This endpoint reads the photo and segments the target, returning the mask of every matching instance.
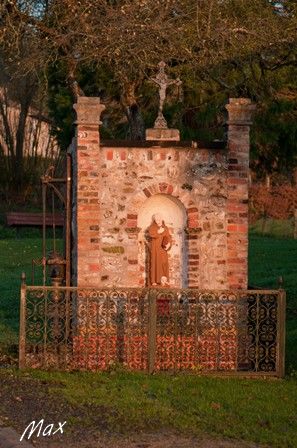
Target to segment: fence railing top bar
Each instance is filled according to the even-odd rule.
[[[257,289],[235,290],[209,290],[189,288],[152,288],[122,287],[118,287],[110,288],[112,287],[84,286],[60,286],[56,287],[52,286],[34,285],[25,285],[26,289],[29,291],[45,290],[52,291],[60,290],[61,291],[68,291],[72,292],[83,291],[102,291],[119,292],[123,291],[134,292],[132,291],[143,292],[154,291],[158,293],[164,292],[165,293],[172,293],[203,294],[223,294],[230,295],[243,296],[248,294],[263,295],[277,295],[285,290],[281,289],[263,289],[259,290]]]

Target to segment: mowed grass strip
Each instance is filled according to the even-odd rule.
[[[116,370],[102,373],[82,372],[64,373],[63,372],[30,371],[30,377],[50,385],[50,392],[56,395],[61,394],[75,407],[87,405],[90,413],[103,412],[107,430],[124,433],[139,431],[156,431],[170,428],[189,435],[198,435],[204,433],[215,436],[235,438],[266,444],[270,447],[297,447],[297,381],[293,379],[287,380],[260,380],[228,378],[202,377],[194,375],[183,375],[171,376],[167,374],[148,375],[141,373],[118,371]],[[18,375],[23,375],[27,372],[22,372]]]

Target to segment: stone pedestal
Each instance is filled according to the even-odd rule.
[[[180,134],[179,130],[175,129],[161,128],[148,128],[150,129],[146,129],[146,141],[180,141]]]

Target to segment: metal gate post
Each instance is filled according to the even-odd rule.
[[[148,295],[149,305],[149,313],[148,320],[149,318],[148,327],[148,370],[150,374],[154,372],[155,368],[156,348],[156,326],[157,320],[156,303],[156,299],[157,291],[149,289]]]
[[[279,289],[278,301],[277,314],[277,377],[285,377],[285,348],[286,332],[285,328],[286,310],[286,293],[284,289]]]
[[[26,276],[24,272],[23,272],[21,276],[21,280],[20,303],[20,317],[19,340],[19,368],[21,369],[25,367],[25,355],[26,333]]]

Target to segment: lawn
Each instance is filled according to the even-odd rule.
[[[21,232],[14,232],[9,229],[9,235],[16,235],[13,237],[0,239],[0,347],[17,344],[18,340],[19,304],[19,293],[21,273],[25,272],[27,276],[27,283],[31,284],[32,259],[42,258],[40,232],[25,229]],[[40,266],[36,271],[36,275],[35,284],[41,284],[42,275]],[[3,228],[0,234],[3,238]],[[61,240],[57,243],[61,246],[62,242]]]
[[[42,401],[45,416],[50,402],[64,400],[69,404],[69,421],[80,426],[93,424],[98,426],[98,414],[102,418],[104,429],[121,432],[160,430],[169,428],[186,434],[198,435],[202,433],[222,437],[227,437],[267,444],[269,447],[292,448],[297,446],[297,362],[296,358],[297,334],[297,241],[290,239],[280,239],[251,235],[250,240],[250,285],[277,288],[277,279],[282,274],[288,295],[287,334],[287,378],[283,380],[259,380],[210,378],[192,375],[181,375],[173,376],[164,374],[150,375],[114,370],[103,373],[80,372],[64,373],[59,372],[23,371],[0,369],[0,384],[7,385],[7,395],[17,387],[8,381],[18,381],[21,386],[18,392],[19,406],[25,401],[23,382],[28,385],[28,377],[33,386],[34,393],[41,393],[43,387],[47,387],[49,400]],[[19,286],[21,271],[31,272],[31,258],[40,257],[40,238],[23,238],[0,239],[0,267],[1,285],[0,308],[0,340],[3,347],[17,343]],[[11,417],[9,405],[4,398],[0,404],[0,414]],[[79,416],[82,409],[89,410]],[[19,419],[23,412],[18,411]],[[38,399],[29,401],[38,403]]]

